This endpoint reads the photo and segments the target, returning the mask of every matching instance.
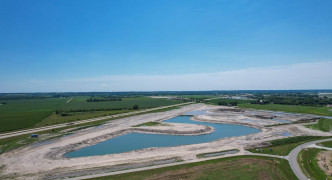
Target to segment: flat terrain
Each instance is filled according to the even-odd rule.
[[[46,118],[54,111],[61,106],[66,103],[69,98],[48,98],[46,99],[34,99],[12,100],[6,100],[7,104],[1,105],[0,108],[0,132],[10,131],[15,130],[32,127],[36,124],[40,122],[45,118]]]
[[[163,112],[145,114],[118,119],[110,121],[101,126],[88,128],[70,132],[72,135],[58,138],[46,143],[38,145],[27,145],[15,150],[5,152],[0,155],[0,166],[4,167],[1,174],[4,178],[11,179],[17,177],[29,179],[42,179],[49,176],[61,178],[62,177],[72,177],[103,172],[110,168],[114,168],[121,165],[123,166],[129,163],[136,166],[146,163],[163,161],[167,159],[177,159],[184,163],[189,163],[201,161],[208,158],[198,158],[197,155],[207,153],[225,151],[237,149],[238,153],[222,155],[224,157],[246,155],[251,154],[244,150],[260,146],[262,142],[269,142],[273,140],[285,138],[283,132],[289,132],[293,136],[331,136],[330,132],[324,132],[306,128],[300,124],[291,124],[280,126],[265,127],[268,125],[276,125],[281,123],[265,117],[271,117],[273,112],[249,110],[244,110],[233,108],[200,104],[192,104],[181,108]],[[193,110],[205,111],[207,114],[193,116],[192,120],[204,122],[231,124],[238,124],[253,127],[261,130],[261,132],[237,137],[222,138],[215,141],[204,143],[169,147],[151,148],[115,154],[110,154],[99,156],[93,156],[73,158],[65,158],[64,154],[68,152],[73,151],[96,144],[117,136],[132,132],[149,133],[160,133],[173,134],[171,133],[192,135],[205,132],[204,128],[197,126],[175,123],[165,126],[153,126],[133,127],[137,125],[150,122],[161,122],[176,116],[182,115]],[[305,119],[310,119],[313,117],[309,115],[280,114],[275,118],[288,120],[292,122]],[[198,174],[198,177],[204,177],[205,170]],[[253,171],[250,167],[248,172],[260,172],[259,169]],[[184,129],[190,129],[190,132],[185,132]],[[272,156],[275,158],[283,158],[280,156]],[[276,175],[266,175],[267,178]],[[251,178],[256,178],[258,177],[247,175]]]
[[[300,145],[310,141],[327,138],[328,137],[310,136],[296,136],[298,137],[293,137],[275,140],[270,141],[271,145],[267,147],[261,148],[250,149],[249,151],[255,153],[261,153],[274,155],[287,156],[291,151],[291,150]]]
[[[293,113],[299,113],[312,114],[324,116],[332,116],[332,111],[330,111],[328,110],[332,108],[326,107],[321,107],[307,106],[289,105],[271,104],[262,105],[258,104],[250,104],[242,103],[237,106],[245,108],[261,109],[266,110],[281,111]]]
[[[162,179],[168,180],[179,179],[218,179],[237,180],[241,179],[246,180],[252,180],[257,179],[261,180],[270,179],[290,179],[297,179],[293,172],[292,172],[290,168],[287,160],[275,158],[274,157],[272,161],[270,157],[249,156],[236,156],[238,157],[233,157],[211,160],[188,164],[150,170],[132,173],[96,178],[97,179],[133,179],[137,180],[144,179],[149,179],[153,180]]]
[[[225,99],[219,98],[221,99],[214,99],[207,102],[210,104],[218,105],[220,101],[221,102],[229,103],[232,102],[237,102],[238,107],[247,108],[260,109],[264,110],[281,111],[293,113],[299,113],[312,114],[324,116],[332,116],[332,111],[328,111],[332,108],[331,107],[327,107],[307,106],[293,105],[273,104],[267,104],[263,105],[259,104],[250,104],[251,100],[247,100],[229,99]]]
[[[319,119],[317,123],[308,125],[305,126],[313,129],[321,130],[319,131],[329,132],[331,130],[332,126],[332,119],[328,119],[323,118]]]
[[[11,100],[6,100],[6,104],[0,105],[0,132],[5,132],[22,129],[52,125],[98,117],[111,115],[149,108],[171,105],[181,103],[184,101],[174,100],[170,100],[162,98],[158,99],[143,97],[122,98],[122,101],[87,102],[88,96],[69,98],[55,98],[33,99]],[[139,109],[132,109],[136,104]]]
[[[332,141],[326,141],[328,142],[323,142],[318,144],[318,145],[330,148],[332,148]]]
[[[331,176],[327,176],[323,170],[319,167],[318,162],[319,161],[318,156],[319,153],[326,150],[311,148],[306,148],[308,149],[304,149],[299,153],[298,157],[298,161],[302,170],[306,175],[308,177],[311,179],[316,180],[326,179],[326,176],[328,179],[332,179]],[[329,163],[331,162],[326,162]]]

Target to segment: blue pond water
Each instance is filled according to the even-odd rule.
[[[146,134],[142,133],[132,133],[113,138],[103,142],[68,153],[64,156],[72,158],[75,157],[79,157],[101,155],[119,153],[127,152],[146,148],[157,147],[164,147],[184,145],[193,144],[203,143],[213,141],[221,138],[239,136],[260,132],[260,130],[253,128],[245,126],[240,125],[224,124],[208,123],[195,121],[190,120],[190,116],[179,116],[165,121],[163,122],[178,123],[200,124],[205,125],[212,126],[216,129],[213,133],[202,135],[187,136],[175,135]]]

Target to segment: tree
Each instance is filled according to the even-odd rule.
[[[133,106],[133,110],[134,108],[135,110],[140,108],[139,107],[137,104]]]

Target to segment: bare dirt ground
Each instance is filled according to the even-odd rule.
[[[318,162],[319,167],[328,175],[332,175],[332,166],[331,162],[332,158],[332,151],[324,151],[320,152],[317,156]]]
[[[293,122],[313,118],[309,115],[279,114],[267,111],[241,110],[234,108],[207,105],[203,104],[193,104],[182,108],[164,112],[146,114],[129,117],[111,121],[108,123],[98,127],[94,127],[78,131],[70,136],[61,138],[54,142],[38,146],[32,145],[8,152],[0,155],[0,175],[5,179],[43,179],[55,174],[62,174],[85,171],[93,169],[104,168],[126,164],[136,164],[175,158],[179,158],[185,161],[191,161],[197,159],[197,154],[221,151],[233,149],[239,149],[238,155],[245,154],[243,149],[261,144],[262,142],[286,137],[282,133],[291,133],[291,136],[308,135],[327,136],[331,136],[332,134],[306,128],[300,124],[291,124],[287,125],[266,127],[268,125],[280,124],[280,122],[272,120],[274,118],[281,119]],[[207,133],[211,133],[215,130],[211,127],[199,125],[174,123],[169,123],[165,126],[132,127],[139,124],[153,121],[160,122],[166,120],[193,110],[202,110],[210,112],[202,115],[194,116],[192,120],[217,123],[236,124],[244,125],[256,128],[261,130],[261,132],[244,136],[224,138],[212,142],[199,144],[187,145],[173,147],[151,148],[116,154],[75,158],[69,158],[63,157],[65,153],[85,147],[90,146],[117,136],[133,132],[168,134],[194,135]]]

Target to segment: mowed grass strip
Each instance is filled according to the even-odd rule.
[[[328,179],[332,179],[331,176],[327,176],[323,170],[319,167],[317,157],[318,153],[325,150],[313,148],[306,148],[308,149],[304,149],[299,153],[298,157],[298,161],[301,168],[304,173],[307,176],[311,179],[318,180]],[[331,162],[326,162],[329,163]]]
[[[326,107],[321,107],[307,106],[289,105],[271,104],[261,105],[257,104],[241,103],[237,105],[240,107],[245,108],[261,109],[266,110],[281,111],[293,113],[299,113],[312,114],[326,116],[332,116],[332,111],[329,111],[329,109],[332,109],[332,108]]]
[[[46,118],[44,119],[40,122],[35,125],[35,127],[39,127],[58,124],[64,123],[77,121],[95,118],[98,117],[106,116],[124,113],[133,111],[131,110],[113,110],[111,111],[93,111],[81,112],[77,112],[69,113],[72,115],[68,116],[62,116],[61,114],[57,114],[54,112]]]
[[[322,118],[321,119],[320,118],[316,124],[305,125],[306,127],[319,130],[321,131],[328,132],[331,130],[332,126],[332,119],[328,119]]]
[[[247,150],[254,153],[272,154],[271,155],[287,156],[295,147],[296,147],[302,144],[310,141],[328,138],[330,138],[331,137],[312,136],[295,136],[297,137],[292,137],[281,139],[274,140],[270,141],[271,145],[267,147],[261,148],[257,148]]]
[[[45,99],[34,99],[12,100],[6,100],[7,104],[0,106],[0,132],[4,132],[32,127],[43,119],[47,117],[54,111],[58,108],[68,100],[68,98],[47,98]]]
[[[327,142],[322,142],[317,144],[317,145],[327,147],[332,148],[332,141],[325,141]]]
[[[192,179],[214,179],[218,180],[222,179],[233,180],[254,180],[277,179],[289,179],[287,180],[297,179],[291,169],[287,160],[282,159],[265,157],[257,156],[236,156],[234,157],[230,157],[187,164],[168,167],[131,173],[111,176],[96,178],[94,179],[123,180],[127,179],[136,180],[146,179],[153,180],[159,180],[161,179],[166,180],[183,179],[181,180]]]

